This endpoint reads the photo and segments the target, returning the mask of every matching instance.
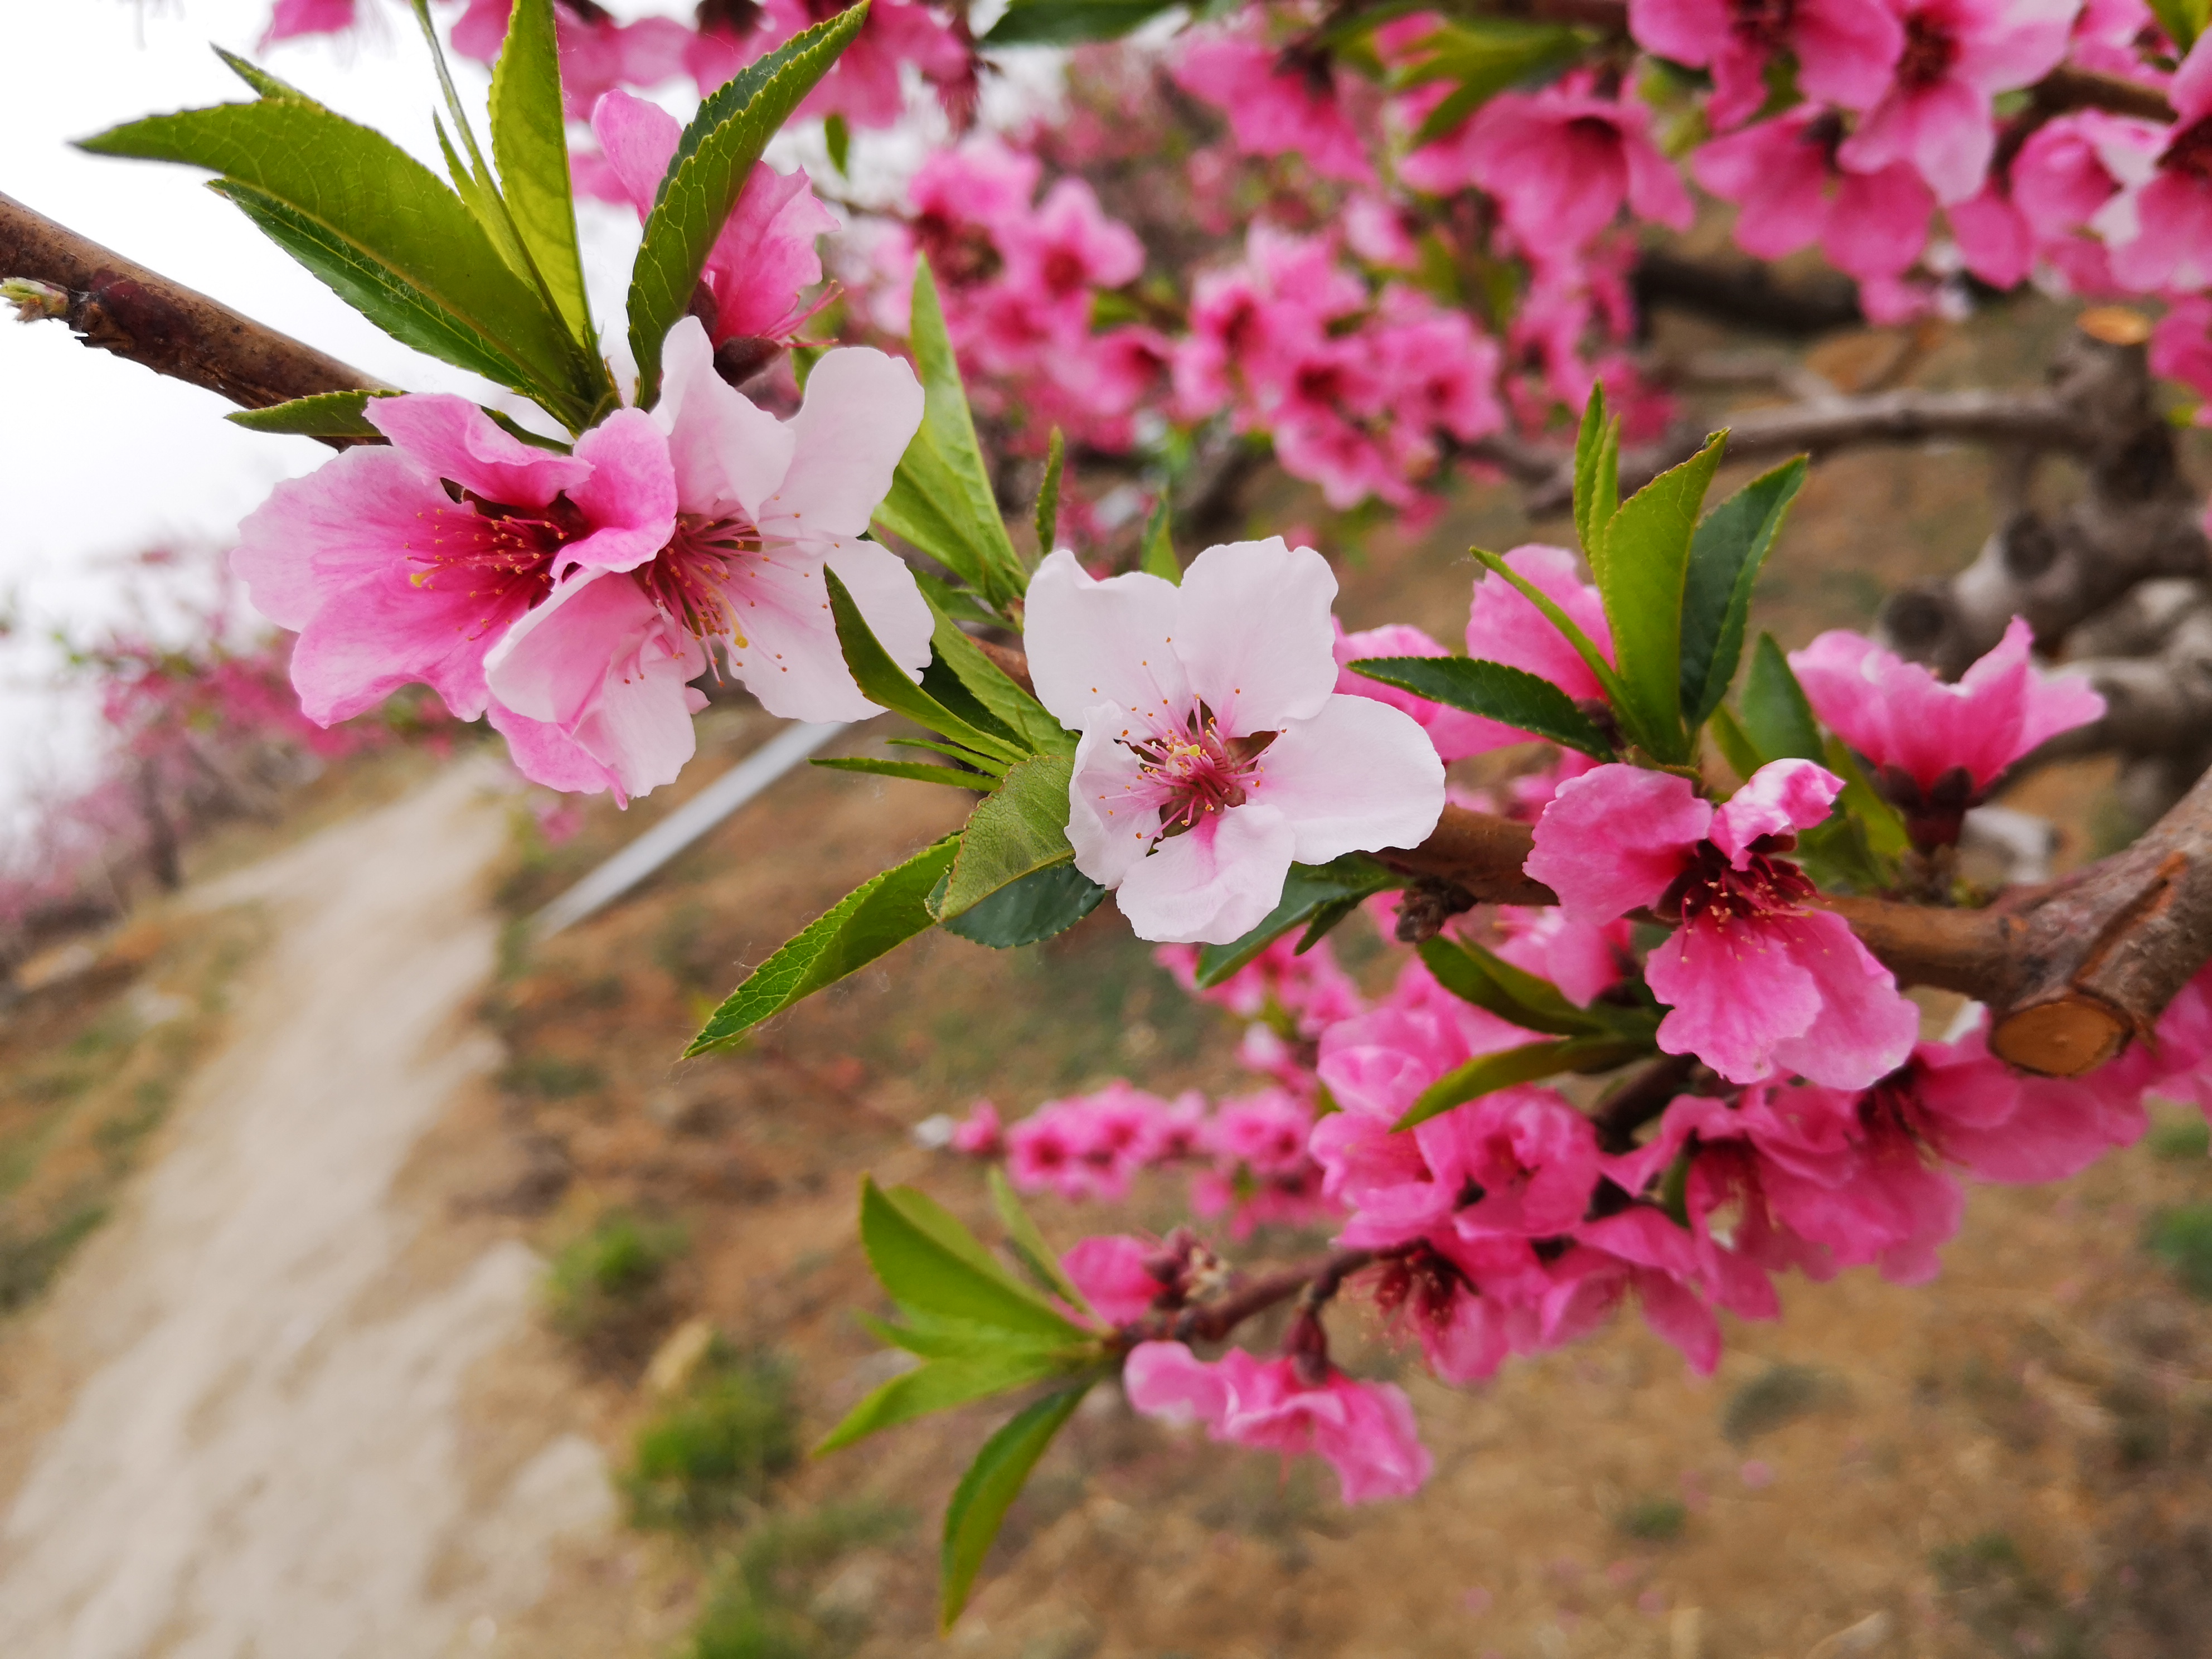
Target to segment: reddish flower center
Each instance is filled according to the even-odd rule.
[[[580,510],[563,495],[543,507],[526,508],[495,502],[464,490],[454,506],[428,510],[416,516],[428,526],[428,538],[405,543],[408,562],[421,568],[412,579],[416,586],[440,592],[462,592],[483,602],[484,616],[476,627],[478,634],[535,605],[551,589],[554,561],[562,547],[591,533],[592,527]]]
[[[1261,769],[1258,758],[1277,735],[1269,731],[1240,738],[1222,738],[1212,712],[1200,704],[1186,720],[1184,729],[1127,744],[1140,760],[1145,780],[1159,796],[1163,834],[1171,836],[1194,828],[1204,817],[1244,804],[1249,787]]]
[[[1041,264],[1041,279],[1048,292],[1058,299],[1078,293],[1085,284],[1086,271],[1084,263],[1077,252],[1064,246],[1054,246],[1046,255]]]
[[[732,637],[740,647],[746,644],[729,599],[728,586],[743,556],[760,554],[763,545],[757,528],[739,516],[717,518],[698,514],[678,513],[674,536],[653,559],[634,573],[639,585],[659,608],[701,638]]]
[[[1738,37],[1772,50],[1783,46],[1787,31],[1794,17],[1795,0],[1733,0],[1730,23]]]
[[[1785,837],[1760,837],[1745,869],[1736,870],[1724,854],[1710,841],[1699,842],[1688,866],[1671,884],[1655,908],[1662,917],[1680,916],[1685,926],[1702,921],[1721,928],[1801,912],[1818,890],[1795,863],[1770,855],[1795,844]]]
[[[915,216],[910,228],[928,258],[938,281],[948,287],[963,289],[988,281],[1002,268],[1003,259],[987,230],[979,226],[965,224],[940,211],[925,210]]]
[[[1899,84],[1909,92],[1923,90],[1944,80],[1960,56],[1959,42],[1947,29],[1922,14],[1906,20],[1905,46],[1895,72]]]
[[[2200,181],[2212,181],[2212,116],[2197,121],[2173,137],[2158,161],[2161,169],[2181,173]]]
[[[1425,1242],[1417,1242],[1402,1253],[1390,1256],[1382,1264],[1374,1292],[1377,1305],[1387,1316],[1409,1310],[1413,1319],[1435,1327],[1449,1319],[1452,1304],[1462,1287],[1472,1287],[1458,1266]]]

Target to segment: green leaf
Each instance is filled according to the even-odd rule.
[[[400,395],[395,392],[350,391],[310,395],[261,409],[235,410],[224,417],[234,423],[256,432],[313,437],[344,437],[382,441],[383,434],[365,418],[363,411],[370,398]]]
[[[1026,591],[1026,575],[1005,526],[983,459],[928,262],[916,261],[909,342],[927,398],[923,422],[896,469],[891,489],[876,512],[876,522],[945,565],[1002,611]]]
[[[840,1449],[883,1429],[1062,1375],[1075,1368],[1045,1349],[1001,1348],[963,1358],[934,1360],[895,1378],[870,1393],[813,1449],[817,1455]]]
[[[262,98],[278,99],[320,107],[318,101],[302,91],[250,61],[218,46],[211,47],[222,61]]]
[[[918,569],[911,572],[925,596],[939,613],[958,622],[997,625],[1003,620],[975,595],[929,572]]]
[[[982,44],[992,48],[1021,46],[1065,46],[1121,38],[1169,9],[1177,0],[1011,0],[1006,10],[983,38]]]
[[[1579,428],[1574,459],[1573,513],[1578,535],[1586,556],[1594,564],[1601,556],[1604,532],[1619,505],[1617,477],[1620,434],[1619,422],[1609,420],[1602,385],[1595,383]]]
[[[686,1050],[686,1058],[726,1048],[761,1021],[846,976],[933,924],[925,901],[938,880],[950,869],[958,846],[957,836],[938,842],[897,866],[871,878],[757,967],[719,1007]]]
[[[2212,0],[2148,0],[2153,14],[2179,53],[2185,56],[2212,20]]]
[[[506,204],[522,245],[574,338],[589,349],[594,343],[580,256],[568,161],[552,0],[514,0],[505,41],[495,68],[489,97],[489,124],[494,158]]]
[[[1405,1130],[1487,1093],[1569,1071],[1592,1072],[1611,1069],[1656,1052],[1649,1039],[1611,1036],[1568,1036],[1480,1056],[1452,1070],[1421,1093],[1393,1128]]]
[[[1573,1004],[1550,981],[1512,965],[1477,944],[1436,935],[1418,945],[1419,955],[1441,985],[1454,994],[1527,1030],[1559,1036],[1588,1035],[1608,1030],[1608,1021]]]
[[[849,177],[850,128],[842,113],[833,112],[824,118],[823,125],[824,138],[830,161],[840,176]]]
[[[1095,1318],[1095,1310],[1061,1267],[1060,1262],[1018,1198],[1002,1168],[994,1163],[988,1169],[987,1182],[995,1212],[1006,1232],[1008,1246],[1039,1287]]]
[[[1759,477],[1720,503],[1700,522],[1692,544],[1683,605],[1681,635],[1680,693],[1685,721],[1692,731],[1703,725],[1726,695],[1741,659],[1753,586],[1790,504],[1806,477],[1808,461],[1800,456]]]
[[[908,716],[991,761],[1009,763],[1025,758],[1024,750],[960,719],[917,684],[878,641],[836,573],[825,565],[823,570],[837,635],[848,665],[863,694],[881,706]]]
[[[198,165],[223,175],[214,185],[322,280],[398,339],[531,395],[574,428],[595,408],[600,393],[592,372],[542,295],[511,270],[464,203],[416,161],[385,137],[313,103],[272,98],[140,119],[82,142],[89,152]]]
[[[1373,894],[1403,886],[1404,878],[1364,854],[1354,853],[1319,866],[1292,865],[1285,881],[1282,896],[1274,910],[1248,934],[1227,945],[1204,945],[1199,954],[1194,981],[1200,988],[1208,988],[1224,981],[1261,953],[1273,942],[1291,929],[1311,921],[1328,908],[1356,904]]]
[[[1056,425],[1052,428],[1049,437],[1047,460],[1035,508],[1035,527],[1040,559],[1055,549],[1065,444],[1061,429]]]
[[[1034,696],[1015,681],[938,606],[933,647],[936,657],[986,711],[1032,752],[1073,755],[1077,742]]]
[[[1910,838],[1900,813],[1873,787],[1856,757],[1840,738],[1832,735],[1826,740],[1826,766],[1845,781],[1838,802],[1863,825],[1869,850],[1879,858],[1894,860],[1910,846]]]
[[[1005,1425],[988,1440],[957,1487],[945,1516],[941,1562],[942,1599],[941,1627],[949,1629],[966,1604],[974,1581],[1010,1507],[1041,1456],[1091,1386],[1088,1382],[1037,1401]]]
[[[1717,739],[1724,758],[1741,781],[1747,781],[1763,763],[1749,737],[1734,714],[1723,705],[1711,712],[1708,728]]]
[[[1681,702],[1683,610],[1690,553],[1705,496],[1722,454],[1726,434],[1715,434],[1696,456],[1658,476],[1620,507],[1600,535],[1604,554],[1595,568],[1613,642],[1615,668],[1626,688],[1646,749],[1662,763],[1686,761],[1691,747],[1683,725]]]
[[[957,745],[925,738],[892,738],[884,739],[887,744],[919,748],[945,755],[985,775],[994,786],[1005,776],[1006,763],[973,752]]]
[[[1630,729],[1629,736],[1641,741],[1636,725],[1636,713],[1626,687],[1609,660],[1549,595],[1512,568],[1502,556],[1479,547],[1470,547],[1470,555],[1509,583],[1534,606],[1577,652],[1597,679],[1618,719]]]
[[[1139,569],[1179,586],[1182,571],[1170,538],[1170,505],[1168,493],[1164,490],[1148,520],[1142,539]]]
[[[1587,39],[1573,28],[1502,17],[1464,17],[1449,21],[1414,44],[1410,64],[1395,82],[1404,88],[1445,80],[1456,82],[1453,91],[1428,114],[1411,142],[1414,149],[1452,134],[1479,106],[1508,88],[1548,76],[1577,59],[1586,49]]]
[[[1350,665],[1358,673],[1442,703],[1486,717],[1601,760],[1613,760],[1615,752],[1601,731],[1561,689],[1542,678],[1501,663],[1457,657],[1403,657],[1357,660]]]
[[[1755,647],[1740,700],[1742,728],[1762,763],[1785,758],[1801,758],[1825,763],[1826,750],[1813,710],[1783,653],[1771,634],[1762,633]]]
[[[1042,868],[1000,889],[965,910],[940,922],[945,932],[993,949],[1018,948],[1039,943],[1066,931],[1095,910],[1108,891],[1068,863]]]
[[[936,1206],[917,1206],[912,1188],[896,1188],[888,1194],[866,1176],[862,1182],[860,1233],[872,1268],[892,1300],[902,1309],[927,1316],[969,1322],[1060,1345],[1082,1342],[1091,1335],[1010,1275],[961,1226]],[[951,1222],[950,1237],[942,1224]]]
[[[1010,767],[1000,787],[978,805],[962,833],[962,848],[934,913],[940,924],[960,915],[994,894],[1039,871],[1072,861],[1075,854],[1066,837],[1073,757],[1053,755],[1031,757]]]
[[[989,775],[977,771],[932,764],[892,761],[867,757],[815,758],[809,763],[825,769],[945,785],[978,792],[988,790],[993,781]]]
[[[854,38],[866,18],[868,0],[807,29],[751,64],[704,102],[682,137],[647,221],[627,301],[629,339],[639,369],[638,404],[648,407],[658,398],[663,344],[669,331],[685,313],[709,252],[766,144]]]

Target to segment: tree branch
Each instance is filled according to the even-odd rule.
[[[27,279],[59,289],[65,297],[59,315],[84,343],[215,392],[246,409],[260,409],[313,394],[339,391],[391,389],[355,368],[125,258],[0,193],[0,278]]]
[[[1377,1259],[1376,1251],[1348,1249],[1260,1277],[1217,1299],[1180,1309],[1147,1315],[1122,1328],[1121,1334],[1126,1345],[1156,1340],[1213,1341],[1223,1340],[1241,1323],[1302,1293],[1311,1292],[1308,1301],[1317,1302],[1334,1295],[1344,1279]]]

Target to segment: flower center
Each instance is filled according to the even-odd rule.
[[[2212,116],[2197,121],[2175,137],[2160,156],[2158,163],[2161,169],[2181,173],[2201,181],[2212,180]]]
[[[1126,744],[1140,760],[1146,781],[1158,799],[1164,836],[1188,831],[1209,815],[1243,805],[1260,773],[1259,757],[1275,738],[1273,731],[1224,739],[1212,713],[1201,703],[1193,711],[1180,731],[1170,728],[1157,736]]]
[[[1746,40],[1773,50],[1784,45],[1784,35],[1794,17],[1795,0],[1733,0],[1731,24],[1735,34]]]
[[[1960,56],[1959,43],[1950,33],[1923,15],[1907,19],[1905,44],[1895,72],[1899,84],[1909,91],[1924,90],[1944,79]]]
[[[1787,848],[1783,837],[1760,837],[1745,870],[1736,870],[1720,849],[1709,841],[1699,842],[1686,869],[1671,884],[1655,908],[1663,917],[1679,915],[1685,926],[1703,921],[1722,929],[1774,916],[1801,913],[1817,890],[1795,863],[1770,855]]]
[[[1384,1261],[1374,1292],[1377,1306],[1388,1316],[1409,1309],[1413,1318],[1431,1326],[1440,1325],[1449,1319],[1454,1300],[1462,1286],[1473,1288],[1458,1266],[1426,1243],[1417,1241],[1403,1252]]]
[[[443,593],[459,591],[483,602],[484,615],[475,629],[478,635],[538,603],[551,588],[555,560],[562,547],[591,533],[591,526],[580,510],[562,495],[543,507],[526,508],[492,501],[463,490],[453,506],[427,510],[416,515],[428,529],[427,538],[405,542],[407,561],[420,568],[411,579],[416,587]]]
[[[746,645],[727,593],[740,558],[762,552],[762,541],[757,529],[741,516],[714,517],[695,513],[679,513],[674,536],[653,559],[634,573],[640,586],[659,607],[701,638],[731,637],[740,648]]]

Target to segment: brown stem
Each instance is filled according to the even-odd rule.
[[[343,363],[105,248],[0,193],[0,278],[30,279],[59,289],[67,297],[60,315],[84,343],[215,392],[246,409],[259,409],[320,392],[390,388]]]
[[[1351,1249],[1257,1278],[1215,1301],[1146,1316],[1122,1328],[1122,1336],[1127,1344],[1158,1340],[1212,1341],[1222,1340],[1243,1322],[1304,1292],[1309,1307],[1334,1295],[1345,1278],[1375,1261],[1374,1251]]]

